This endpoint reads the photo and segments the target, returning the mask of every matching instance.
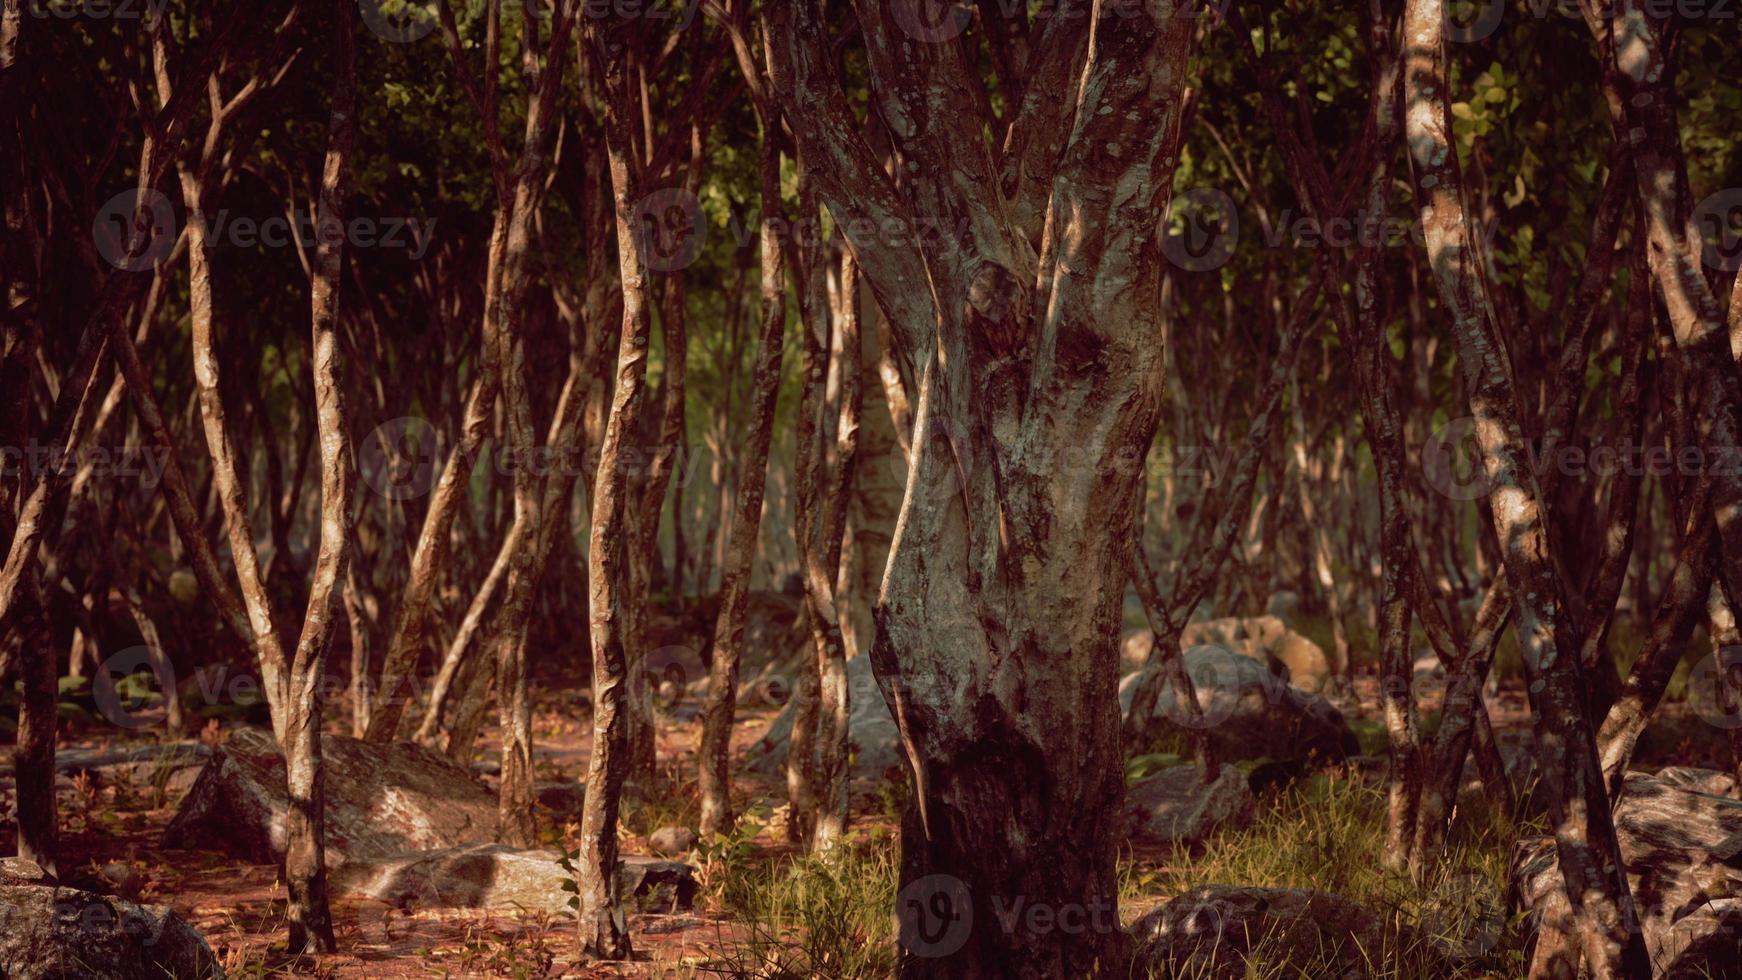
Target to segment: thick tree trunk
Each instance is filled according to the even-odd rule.
[[[1127,944],[1117,916],[1116,826],[1124,788],[1115,658],[1137,479],[1159,414],[1161,364],[1155,341],[1161,259],[1153,225],[1169,196],[1195,7],[1153,3],[1052,21],[1047,53],[1092,52],[1070,100],[1055,97],[1023,123],[1070,134],[1060,153],[1032,163],[1048,192],[1045,223],[1023,226],[1005,201],[984,141],[962,51],[955,45],[908,43],[889,9],[860,11],[874,88],[872,104],[900,140],[915,180],[903,197],[878,166],[833,78],[834,57],[814,10],[803,4],[770,12],[778,78],[800,153],[841,227],[887,218],[911,228],[922,218],[956,230],[948,242],[885,244],[869,234],[851,239],[861,268],[898,337],[897,350],[919,368],[911,473],[879,605],[872,661],[909,753],[915,801],[904,818],[898,909],[903,976],[1028,978],[1122,972]]]
[[[1407,143],[1413,161],[1428,255],[1457,339],[1476,436],[1490,488],[1495,530],[1518,602],[1517,631],[1536,721],[1537,746],[1561,867],[1589,967],[1600,978],[1644,975],[1649,970],[1642,938],[1632,927],[1635,918],[1590,725],[1585,716],[1575,636],[1563,610],[1562,587],[1550,551],[1540,490],[1524,456],[1524,440],[1506,356],[1484,280],[1479,240],[1466,214],[1459,163],[1452,146],[1442,0],[1409,0],[1404,20]]]

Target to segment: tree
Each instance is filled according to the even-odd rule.
[[[905,7],[860,8],[874,108],[894,140],[903,187],[884,172],[854,122],[835,73],[831,41],[816,6],[801,3],[769,13],[775,78],[798,148],[919,381],[909,488],[879,602],[873,664],[909,751],[915,797],[902,830],[904,976],[1059,976],[1118,968],[1122,960],[1111,824],[1124,791],[1113,664],[1135,479],[1157,423],[1160,362],[1154,345],[1160,257],[1156,218],[1167,204],[1196,6],[1148,3],[1113,10],[1066,5],[1036,27],[1021,73],[1026,93],[1003,119],[989,116],[962,41],[916,29]],[[1090,915],[1088,929],[1045,933],[984,927],[948,930],[948,946],[927,943],[916,915],[992,924],[1017,896]],[[1005,132],[1000,153],[984,143],[982,124]],[[889,228],[914,236],[897,245]]]

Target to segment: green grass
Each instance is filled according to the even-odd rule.
[[[893,932],[893,912],[897,887],[897,865],[893,847],[872,848],[851,844],[831,858],[790,857],[759,865],[745,865],[726,877],[720,893],[725,912],[744,927],[744,936],[728,942],[718,967],[725,975],[760,980],[798,980],[811,977],[880,978],[894,974],[896,951]]]
[[[1125,902],[1128,919],[1148,910],[1131,906],[1139,893],[1177,894],[1200,884],[1218,883],[1280,888],[1313,888],[1342,895],[1413,930],[1425,921],[1454,943],[1470,942],[1484,951],[1457,976],[1521,976],[1525,966],[1512,923],[1493,923],[1493,909],[1505,886],[1512,841],[1541,830],[1472,800],[1458,813],[1447,849],[1431,878],[1421,883],[1383,866],[1385,802],[1382,788],[1337,775],[1320,775],[1261,799],[1256,817],[1248,829],[1223,833],[1197,855],[1179,854],[1167,867],[1133,876]],[[1333,951],[1287,950],[1260,941],[1248,963],[1250,978],[1316,975],[1312,962],[1330,956]],[[1419,935],[1405,935],[1398,940],[1405,953],[1372,964],[1373,977],[1401,979],[1447,975],[1445,963],[1436,961]],[[1468,902],[1472,892],[1484,894],[1486,913]]]

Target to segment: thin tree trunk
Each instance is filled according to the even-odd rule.
[[[762,87],[768,77],[758,70],[746,49],[739,50],[739,62],[745,76],[759,80],[753,89],[761,132],[759,181],[760,197],[760,327],[750,392],[750,415],[739,460],[738,484],[721,563],[721,601],[714,628],[712,660],[699,753],[700,829],[704,835],[730,832],[735,820],[730,794],[730,747],[754,558],[761,524],[768,455],[779,388],[785,323],[785,275],[780,231],[783,214],[780,193],[780,155],[777,145],[778,118]]]
[[[1460,169],[1452,146],[1442,0],[1408,0],[1404,21],[1407,144],[1413,161],[1428,255],[1459,346],[1476,437],[1490,484],[1494,526],[1518,602],[1517,631],[1536,721],[1537,744],[1560,865],[1588,966],[1598,978],[1644,976],[1649,970],[1643,938],[1632,926],[1636,919],[1590,726],[1584,712],[1576,638],[1563,613],[1562,590],[1550,550],[1540,491],[1523,455],[1524,439],[1503,343],[1487,293],[1478,238],[1466,213]]]
[[[628,682],[623,618],[624,590],[630,584],[626,558],[627,465],[625,444],[642,409],[651,328],[646,262],[634,208],[639,192],[628,40],[620,26],[588,21],[586,31],[604,81],[606,147],[611,178],[623,294],[623,326],[618,348],[617,377],[593,492],[588,575],[591,641],[593,653],[593,739],[580,841],[578,930],[581,944],[588,953],[609,960],[629,959],[632,951],[618,878],[618,818],[622,788],[632,761],[628,753]]]
[[[285,874],[289,893],[288,912],[291,950],[331,952],[336,948],[328,905],[324,842],[324,777],[321,754],[322,703],[326,687],[326,663],[338,609],[335,598],[349,558],[352,524],[353,463],[346,418],[338,331],[351,158],[356,129],[356,59],[354,5],[347,0],[334,0],[338,72],[332,95],[327,148],[317,219],[317,247],[311,301],[312,363],[321,466],[320,540],[303,625],[290,669],[284,705],[288,712],[282,738],[290,806],[286,820]]]

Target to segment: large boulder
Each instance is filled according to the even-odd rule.
[[[551,850],[522,850],[498,844],[484,844],[353,861],[334,871],[330,880],[335,894],[378,900],[407,910],[427,908],[484,908],[568,915],[573,893],[563,886],[573,877],[560,866],[561,853]],[[681,862],[626,855],[618,866],[621,891],[633,909],[644,911],[679,911],[691,908],[697,888],[691,867]]]
[[[1188,625],[1181,633],[1181,650],[1207,645],[1219,646],[1253,659],[1297,688],[1315,694],[1322,692],[1332,681],[1329,659],[1321,646],[1309,638],[1292,630],[1276,614],[1254,617],[1228,617],[1205,620]],[[1128,669],[1141,669],[1147,662],[1154,644],[1153,632],[1140,629],[1125,636],[1121,646],[1121,663]]]
[[[1145,777],[1127,788],[1125,806],[1130,836],[1139,842],[1190,846],[1200,844],[1221,827],[1237,828],[1249,823],[1254,807],[1254,798],[1246,777],[1233,766],[1223,767],[1216,781],[1206,785],[1197,766],[1186,765],[1172,767]]]
[[[1197,886],[1142,917],[1131,928],[1137,944],[1137,959],[1154,975],[1235,980],[1250,975],[1273,975],[1267,971],[1286,966],[1286,975],[1347,978],[1368,976],[1376,964],[1392,964],[1412,945],[1407,928],[1344,897],[1316,890],[1262,888],[1231,885]]]
[[[0,976],[12,980],[159,980],[168,977],[202,980],[224,977],[224,971],[201,935],[166,906],[140,905],[113,897],[54,885],[33,862],[7,858],[0,866]]]
[[[1359,752],[1359,744],[1341,713],[1322,698],[1293,688],[1260,665],[1258,661],[1220,646],[1193,647],[1184,654],[1187,672],[1196,690],[1202,720],[1177,717],[1170,685],[1165,684],[1155,706],[1155,720],[1164,731],[1187,736],[1194,724],[1202,723],[1212,743],[1225,759],[1299,760],[1314,756],[1326,760],[1340,760]],[[1127,676],[1120,686],[1121,712],[1128,715],[1137,686],[1157,667]]]
[[[372,743],[333,734],[321,738],[326,800],[326,860],[331,868],[353,859],[383,857],[419,850],[492,842],[496,835],[497,799],[465,770],[435,752],[410,742]],[[164,848],[212,849],[255,864],[273,864],[283,859],[289,801],[283,761],[272,734],[257,728],[238,728],[207,763],[162,837]]]
[[[1616,829],[1639,922],[1657,977],[1742,978],[1742,802],[1689,790],[1673,782],[1687,775],[1679,769],[1668,780],[1637,773],[1626,777],[1622,798],[1614,810]],[[1532,976],[1539,971],[1574,973],[1580,957],[1552,837],[1531,837],[1515,845],[1510,882],[1516,907],[1528,913],[1523,929],[1534,948]]]
[[[868,656],[859,656],[847,662],[849,690],[849,736],[853,758],[852,775],[857,778],[878,780],[891,770],[902,772],[906,764],[901,748],[899,731],[879,688]],[[796,707],[789,703],[760,739],[748,750],[749,764],[754,771],[768,776],[782,771],[786,760]]]

